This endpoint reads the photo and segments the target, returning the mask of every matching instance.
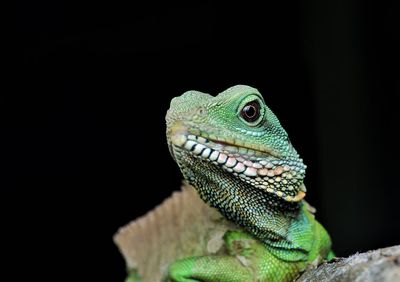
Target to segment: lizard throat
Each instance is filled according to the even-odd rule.
[[[225,171],[256,188],[275,195],[280,198],[288,202],[299,202],[304,198],[306,190],[303,181],[305,174],[305,166],[300,159],[293,158],[279,159],[271,155],[243,147],[239,147],[226,143],[212,140],[199,136],[188,134],[187,131],[174,131],[170,136],[170,145],[173,152],[185,151],[190,154],[193,158],[205,161],[210,162]],[[178,153],[178,159],[180,154]]]

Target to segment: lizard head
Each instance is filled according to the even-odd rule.
[[[194,91],[185,92],[182,96],[172,99],[166,118],[167,124],[167,138],[171,154],[179,166],[186,180],[194,186],[207,186],[210,182],[238,181],[248,187],[258,189],[266,193],[273,194],[287,202],[299,202],[305,195],[305,188],[303,182],[306,167],[289,140],[287,133],[282,127],[278,119],[265,103],[263,98],[257,89],[247,86],[239,85],[230,88],[216,96]]]

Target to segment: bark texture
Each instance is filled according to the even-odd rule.
[[[345,281],[367,281],[378,281],[391,282],[400,281],[400,245],[389,247],[363,253],[358,253],[347,258],[339,258],[327,263],[325,263],[314,269],[310,269],[301,275],[297,282],[329,281],[347,282]]]

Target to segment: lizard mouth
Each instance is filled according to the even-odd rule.
[[[291,160],[280,159],[273,155],[268,153],[255,150],[245,147],[240,147],[224,141],[211,139],[188,133],[186,128],[181,126],[177,126],[172,128],[170,137],[171,145],[189,153],[195,158],[210,162],[224,170],[239,178],[243,181],[257,188],[276,195],[288,202],[297,202],[302,200],[305,196],[306,190],[303,181],[306,166],[302,163],[295,163]]]

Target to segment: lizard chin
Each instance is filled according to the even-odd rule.
[[[189,134],[185,126],[179,124],[171,128],[169,144],[171,153],[179,165],[183,155],[211,163],[235,177],[257,189],[273,194],[287,202],[300,202],[305,196],[306,189],[303,183],[306,167],[300,158],[277,158],[264,152],[259,152],[247,148],[234,146],[223,142],[217,142],[197,135]],[[190,181],[190,176],[185,175],[186,178]]]

